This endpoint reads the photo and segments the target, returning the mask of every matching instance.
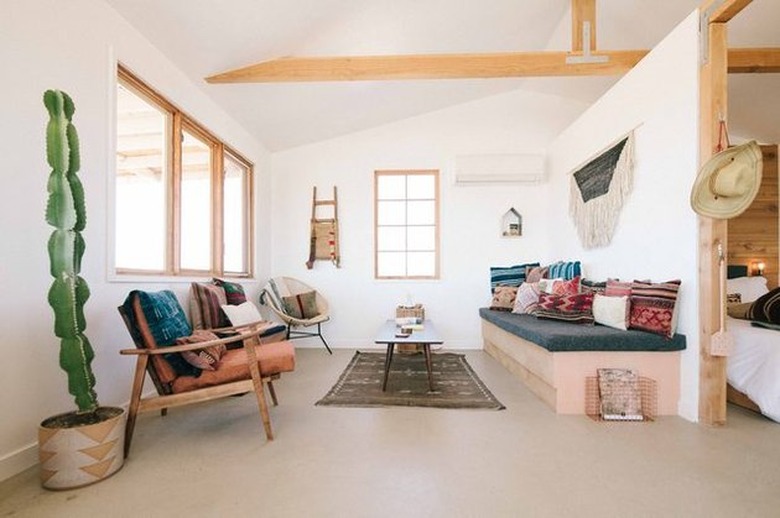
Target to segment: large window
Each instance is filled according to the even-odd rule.
[[[115,186],[115,269],[117,273],[177,275],[219,275],[250,276],[252,261],[252,165],[209,132],[124,68],[119,65],[117,97],[117,161]]]
[[[408,171],[375,171],[375,278],[380,279],[433,279],[439,277],[439,239],[438,206],[439,172],[434,170],[412,170]]]

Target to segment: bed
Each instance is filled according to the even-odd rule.
[[[727,330],[734,339],[734,348],[727,361],[728,400],[733,403],[757,411],[774,420],[780,422],[780,331],[753,326],[750,321],[727,317]],[[768,291],[765,277],[739,277],[727,280],[727,290],[728,294],[741,293],[742,303],[751,302]]]

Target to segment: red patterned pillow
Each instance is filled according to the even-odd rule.
[[[185,351],[180,354],[188,363],[200,369],[204,370],[215,371],[221,358],[226,351],[226,344],[220,344],[211,346],[199,350]],[[213,340],[217,340],[219,337],[209,331],[201,330],[195,330],[191,336],[178,338],[175,344],[180,345],[198,343]]]
[[[594,293],[579,293],[559,296],[561,295],[540,293],[536,316],[540,318],[558,320],[580,324],[593,324],[594,320],[592,309]]]
[[[611,279],[611,278],[607,280],[605,289],[603,294],[606,296],[613,297],[625,296],[630,297],[632,284],[631,282],[622,282],[617,279]]]
[[[565,295],[571,295],[579,293],[580,289],[580,277],[578,276],[570,280],[562,280],[554,283],[552,290],[553,294],[562,296]]]
[[[680,280],[674,280],[661,283],[653,283],[636,281],[632,283],[630,296],[631,304],[629,328],[646,331],[670,338],[674,335],[676,327],[676,303],[681,282]]]

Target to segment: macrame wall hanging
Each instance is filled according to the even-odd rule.
[[[570,186],[570,214],[575,224],[581,243],[587,249],[607,246],[611,241],[622,206],[633,186],[633,159],[634,133],[633,131],[616,144],[585,164],[571,175]]]

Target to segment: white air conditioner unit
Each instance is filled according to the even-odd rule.
[[[462,155],[456,156],[455,173],[455,185],[461,185],[496,183],[541,183],[546,181],[545,158],[544,154],[480,154],[478,155]]]

